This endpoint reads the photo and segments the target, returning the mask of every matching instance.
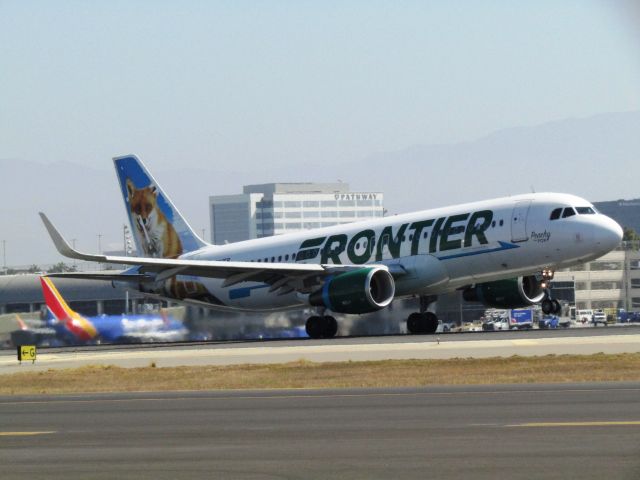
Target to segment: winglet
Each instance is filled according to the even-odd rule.
[[[103,262],[107,259],[104,255],[85,254],[73,249],[43,212],[38,212],[56,248],[61,255],[71,258],[82,260],[99,262]]]

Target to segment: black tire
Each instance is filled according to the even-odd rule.
[[[338,325],[336,319],[331,316],[323,316],[324,323],[323,336],[325,338],[331,338],[335,337],[338,329]]]
[[[425,321],[424,320],[425,326],[425,333],[434,334],[438,327],[438,317],[434,313],[430,312],[426,312],[424,315]]]
[[[557,299],[554,299],[551,301],[553,305],[553,314],[556,315],[560,315],[562,312],[562,307],[560,303]]]
[[[325,322],[323,317],[317,316],[312,316],[307,319],[305,326],[305,329],[309,337],[315,339],[323,338],[324,328]]]
[[[542,311],[545,315],[549,315],[552,314],[554,306],[552,301],[548,299],[544,299],[541,303],[541,307]]]
[[[424,333],[424,328],[422,316],[418,313],[414,312],[415,313],[411,313],[407,319],[407,329],[410,334],[419,334]]]

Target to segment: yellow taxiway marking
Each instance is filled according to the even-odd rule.
[[[40,435],[56,433],[55,431],[31,431],[27,432],[0,432],[0,437],[3,436],[29,436]]]
[[[636,426],[640,425],[640,421],[596,421],[592,422],[539,422],[509,425],[506,427],[529,427],[533,428],[538,427],[581,427],[604,426]]]

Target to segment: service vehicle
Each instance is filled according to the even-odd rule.
[[[592,315],[591,322],[594,326],[598,326],[596,325],[601,324],[606,327],[608,323],[607,320],[607,316],[603,310],[594,310]]]

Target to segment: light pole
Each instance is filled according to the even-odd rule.
[[[102,254],[101,247],[101,240],[102,234],[99,234],[97,235],[98,239],[98,251],[100,255]],[[99,263],[99,270],[102,270],[102,263]]]
[[[2,240],[3,248],[3,273],[6,273],[7,269],[6,264],[6,240]]]
[[[71,240],[72,244],[72,247],[75,251],[76,247],[76,238],[72,238]],[[72,264],[75,272],[76,269],[76,260],[74,257],[73,262]]]

